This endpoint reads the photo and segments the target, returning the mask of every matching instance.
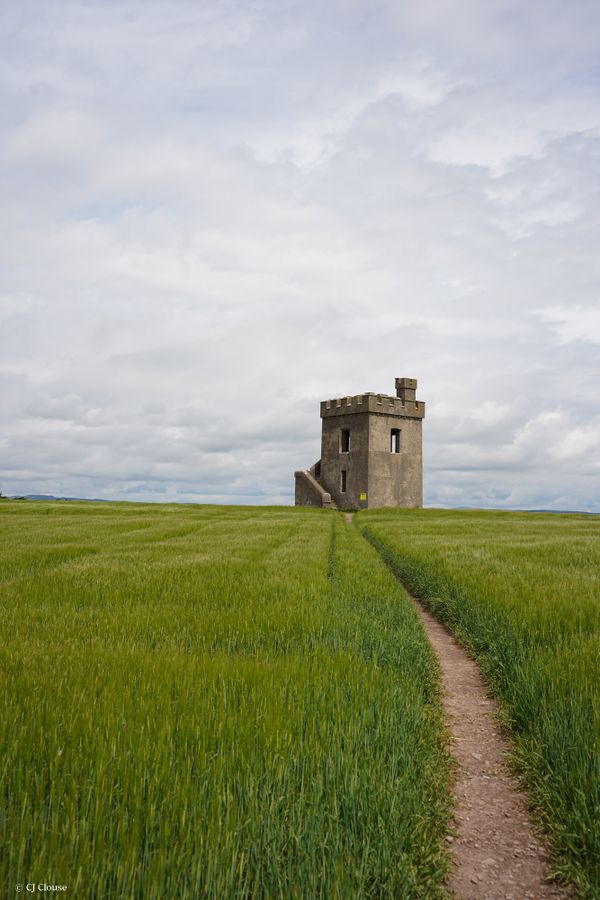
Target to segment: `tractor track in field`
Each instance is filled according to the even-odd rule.
[[[476,664],[445,627],[413,597],[406,593],[415,607],[439,662],[443,692],[443,704],[456,770],[454,786],[454,833],[446,838],[454,858],[454,866],[447,885],[459,900],[541,900],[570,897],[569,892],[551,880],[549,854],[533,828],[528,811],[526,795],[509,771],[510,745],[499,722],[497,704],[490,695]],[[345,514],[346,523],[352,523],[352,514]]]

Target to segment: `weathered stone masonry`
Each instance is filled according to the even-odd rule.
[[[396,396],[368,393],[321,402],[322,435],[321,458],[310,470],[295,472],[296,491],[294,500],[298,506],[335,506],[354,509],[388,507],[423,507],[422,454],[422,423],[425,413],[425,403],[416,400],[417,379],[395,378]]]

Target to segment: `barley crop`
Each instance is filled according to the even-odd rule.
[[[439,896],[448,860],[439,845],[448,821],[448,769],[435,663],[415,614],[397,583],[356,530],[328,511],[118,504],[4,502],[0,504],[0,580],[2,692],[0,696],[2,889],[12,896],[16,883],[41,882],[69,885],[69,896],[97,898],[331,898]]]
[[[502,702],[506,720],[513,734],[517,766],[533,791],[539,821],[553,843],[557,871],[572,882],[582,897],[600,897],[600,518],[594,516],[472,511],[398,510],[360,513],[360,526],[408,588],[445,622],[478,660],[492,688]]]

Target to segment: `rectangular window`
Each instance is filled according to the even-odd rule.
[[[346,491],[347,474],[346,470],[341,470],[340,477],[340,489],[341,493],[345,493]]]
[[[340,452],[344,453],[348,453],[350,450],[350,429],[342,429],[340,437]]]
[[[391,453],[400,453],[400,429],[391,429]]]

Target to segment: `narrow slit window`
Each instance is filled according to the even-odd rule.
[[[340,489],[341,493],[345,493],[346,491],[347,474],[346,470],[341,470],[340,475]]]
[[[391,429],[391,453],[400,453],[400,429]]]
[[[350,429],[342,429],[341,432],[340,449],[342,453],[348,453],[350,450]]]

